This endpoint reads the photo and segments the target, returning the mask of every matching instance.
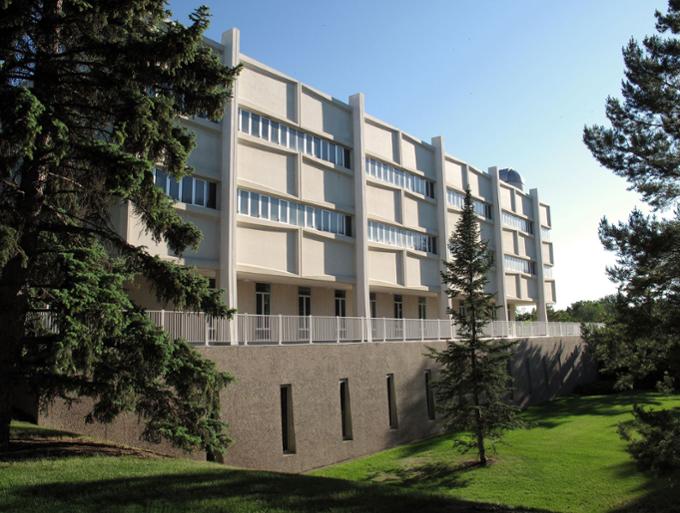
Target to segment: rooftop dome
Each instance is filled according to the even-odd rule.
[[[511,168],[504,168],[499,171],[499,176],[501,180],[523,191],[524,184],[523,180],[519,172]]]

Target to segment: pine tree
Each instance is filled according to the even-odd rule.
[[[124,284],[139,278],[149,283],[162,303],[221,316],[232,314],[199,273],[150,255],[145,248],[130,245],[113,227],[109,217],[112,207],[126,201],[155,241],[165,241],[177,255],[198,245],[201,235],[196,227],[182,220],[162,191],[154,185],[153,172],[157,165],[178,179],[192,172],[186,161],[194,143],[191,133],[177,122],[180,116],[204,115],[219,120],[238,70],[226,68],[201,39],[210,19],[206,7],[195,10],[187,27],[172,21],[163,0],[124,0],[113,2],[71,0],[6,0],[0,4],[0,330],[0,449],[8,445],[12,402],[18,391],[32,391],[45,406],[55,399],[92,398],[93,407],[86,420],[108,422],[123,412],[135,412],[145,424],[144,438],[155,442],[165,438],[182,449],[201,447],[214,453],[223,449],[228,441],[219,413],[219,393],[231,379],[181,340],[173,340],[155,327],[125,293]],[[45,329],[48,316],[53,325]]]
[[[494,310],[493,295],[485,291],[493,260],[486,241],[481,240],[479,227],[474,210],[471,194],[467,189],[462,214],[448,242],[450,256],[441,275],[449,297],[460,302],[461,310],[449,309],[449,313],[458,326],[458,332],[463,339],[449,342],[445,350],[439,351],[431,349],[430,354],[441,366],[441,372],[435,383],[435,390],[438,410],[442,413],[449,429],[471,431],[471,438],[458,438],[456,444],[463,450],[476,449],[481,465],[487,465],[486,444],[489,440],[492,444],[501,437],[504,430],[519,425],[516,407],[509,402],[508,391],[512,384],[512,379],[507,370],[514,342],[484,338],[483,329],[492,320]]]
[[[642,45],[632,38],[623,50],[625,78],[622,84],[623,101],[609,97],[606,102],[606,114],[611,127],[591,126],[584,129],[584,142],[600,163],[628,181],[630,185],[656,211],[675,209],[669,216],[646,215],[636,209],[626,222],[610,223],[604,217],[600,224],[600,238],[605,248],[617,254],[617,264],[608,269],[609,278],[619,286],[613,318],[604,329],[586,331],[586,339],[606,372],[616,377],[618,388],[631,388],[655,383],[664,390],[680,389],[680,204],[678,200],[680,191],[680,0],[669,0],[667,13],[655,12],[658,34],[644,38]],[[662,468],[653,461],[678,461],[672,454],[680,444],[677,430],[667,430],[666,416],[646,415],[636,408],[642,441],[631,443],[631,450],[641,464],[649,468]],[[655,419],[665,419],[654,427]]]

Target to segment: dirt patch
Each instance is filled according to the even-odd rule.
[[[164,458],[164,456],[149,450],[117,445],[113,443],[93,440],[75,436],[47,436],[40,434],[31,435],[26,433],[20,433],[12,437],[9,450],[0,452],[0,461],[17,461],[48,458],[54,458],[82,456],[133,456],[139,458]]]

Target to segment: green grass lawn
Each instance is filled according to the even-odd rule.
[[[21,447],[6,454],[0,454],[0,513],[168,513],[172,512],[209,513],[218,512],[241,513],[346,513],[363,512],[388,513],[435,512],[462,513],[472,511],[493,511],[497,513],[511,513],[507,510],[442,496],[384,485],[359,483],[336,479],[236,469],[213,463],[173,458],[163,458],[146,451],[99,442],[85,437],[43,429],[24,423],[15,423],[12,430]]]
[[[629,411],[634,401],[657,407],[680,407],[680,396],[665,396],[650,393],[646,394],[563,398],[528,410],[524,414],[531,427],[508,433],[494,458],[493,464],[486,468],[465,466],[475,456],[459,454],[453,447],[451,437],[440,437],[401,447],[315,471],[313,475],[337,478],[366,483],[386,483],[402,489],[439,494],[466,500],[536,508],[559,512],[600,513],[618,511],[634,512],[680,511],[680,478],[653,479],[637,470],[617,433],[617,425],[631,418]]]
[[[616,424],[627,419],[633,396],[619,396],[563,399],[525,412],[534,427],[510,433],[490,468],[463,468],[470,457],[456,454],[448,438],[439,438],[398,448],[305,475],[292,475],[236,469],[205,462],[158,457],[150,453],[18,423],[13,428],[14,436],[26,444],[26,448],[0,457],[0,512],[57,513],[152,512],[309,513],[377,512],[375,513],[509,511],[509,507],[494,507],[498,504],[555,512],[668,512],[680,510],[680,490],[668,480],[656,480],[637,472],[616,433]],[[640,402],[662,406],[680,406],[680,398],[647,394],[634,397]]]

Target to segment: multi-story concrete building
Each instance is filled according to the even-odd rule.
[[[205,234],[199,248],[178,258],[163,244],[154,243],[128,209],[124,207],[118,220],[130,241],[148,246],[153,253],[194,266],[226,292],[225,302],[242,314],[299,316],[446,319],[447,298],[439,279],[448,239],[460,215],[465,189],[471,189],[482,232],[494,253],[495,269],[488,290],[496,295],[498,320],[512,320],[516,306],[536,304],[539,320],[546,320],[546,305],[555,301],[550,207],[541,201],[537,189],[526,192],[517,172],[493,167],[483,171],[447,153],[443,136],[423,141],[366,113],[364,96],[356,93],[346,103],[239,53],[239,30],[224,32],[221,43],[207,41],[228,66],[243,65],[231,102],[225,105],[224,118],[218,123],[202,119],[181,120],[196,134],[197,146],[189,159],[196,172],[179,183],[157,169],[155,182],[177,201],[176,207]],[[131,295],[150,309],[157,305],[142,283],[131,288]],[[266,333],[268,324],[254,327]],[[233,339],[234,332],[223,337]]]
[[[196,172],[179,183],[157,169],[155,183],[176,201],[176,208],[205,235],[199,248],[178,258],[163,244],[156,244],[125,204],[113,218],[132,243],[142,244],[161,257],[194,266],[226,292],[226,302],[240,311],[235,321],[212,319],[202,314],[163,310],[144,283],[130,284],[130,295],[149,310],[150,317],[173,335],[208,346],[196,350],[238,378],[221,394],[222,415],[235,442],[225,456],[225,463],[261,469],[304,471],[442,432],[432,386],[440,367],[426,353],[427,346],[441,351],[457,335],[446,314],[447,300],[439,276],[446,253],[446,241],[460,215],[465,189],[471,189],[482,233],[494,252],[495,268],[488,287],[497,300],[499,320],[486,327],[488,335],[518,338],[508,370],[514,379],[511,397],[519,405],[546,400],[592,380],[597,374],[582,342],[579,323],[511,323],[516,305],[537,305],[539,321],[545,321],[547,304],[554,301],[550,207],[540,201],[536,189],[525,192],[518,173],[505,169],[480,170],[448,154],[441,136],[425,142],[366,114],[362,94],[353,95],[347,104],[240,54],[238,29],[225,32],[221,43],[206,41],[229,66],[244,64],[221,123],[198,119],[180,120],[196,134],[197,147],[189,159]],[[142,428],[136,415],[125,415],[108,425],[84,423],[90,404],[86,401],[73,406],[60,403],[33,415],[43,425],[137,445]],[[152,449],[173,452],[169,446]]]

